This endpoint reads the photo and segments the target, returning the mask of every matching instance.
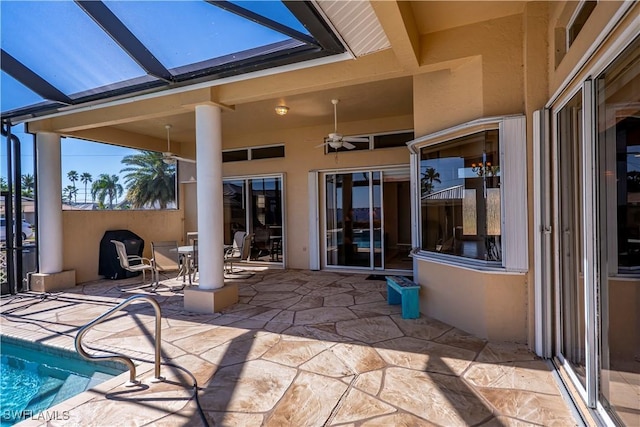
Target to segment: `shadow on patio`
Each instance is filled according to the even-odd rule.
[[[241,302],[216,315],[188,313],[182,307],[182,295],[162,289],[155,296],[163,309],[162,330],[163,383],[150,384],[150,365],[143,362],[139,375],[144,385],[128,389],[116,382],[105,383],[84,396],[64,403],[71,417],[65,425],[203,425],[192,386],[197,382],[200,407],[210,425],[274,426],[359,425],[578,425],[556,384],[549,363],[539,359],[523,345],[485,342],[443,323],[423,316],[414,320],[401,319],[399,306],[389,306],[386,301],[386,283],[362,275],[296,270],[264,270],[247,279],[238,280]],[[2,299],[2,333],[70,348],[78,328],[135,292],[122,293],[117,287],[132,280],[115,282],[105,281],[94,282],[45,298]],[[90,351],[102,349],[124,353],[140,361],[153,362],[154,313],[148,304],[134,304],[124,313],[96,327],[85,338]]]

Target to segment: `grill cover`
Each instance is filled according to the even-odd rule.
[[[100,242],[99,265],[99,269],[98,274],[110,279],[115,280],[133,277],[139,275],[141,272],[131,272],[123,269],[120,265],[115,246],[110,240],[116,240],[124,243],[128,255],[133,255],[142,256],[144,248],[144,240],[130,230],[107,230]]]

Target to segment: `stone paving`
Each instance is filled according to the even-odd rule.
[[[117,426],[142,425],[165,426],[523,426],[567,426],[580,425],[561,394],[549,363],[536,357],[522,344],[486,342],[441,322],[423,316],[413,320],[401,319],[400,307],[386,304],[386,283],[363,275],[295,270],[258,270],[250,279],[238,279],[240,302],[221,313],[206,315],[186,312],[182,306],[182,294],[163,288],[153,294],[162,307],[162,383],[152,383],[154,316],[150,304],[137,303],[85,335],[88,351],[110,350],[131,356],[138,364],[139,386],[124,387],[128,372],[49,410],[66,411],[69,419],[50,421],[48,425],[81,426]],[[134,279],[122,281],[98,281],[46,296],[34,293],[2,299],[1,333],[53,346],[72,348],[77,329],[127,297],[145,290],[123,292],[118,288]],[[46,425],[42,420],[30,419],[19,425]],[[197,381],[197,400],[193,384]],[[168,280],[170,286],[180,282]]]

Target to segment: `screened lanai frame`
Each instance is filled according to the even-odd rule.
[[[156,92],[220,79],[345,53],[346,49],[310,1],[216,1],[134,2],[69,0],[62,2],[2,2],[2,44],[0,52],[3,90],[3,104],[10,99],[26,99],[29,105],[2,106],[2,119],[14,123],[68,109],[74,106],[146,93]],[[91,63],[91,55],[100,60],[108,53],[117,58],[119,69],[126,70],[109,80],[79,88],[59,81],[66,67],[81,67],[85,72],[81,77],[92,78],[101,72],[98,66]],[[34,28],[25,28],[23,35],[9,26],[12,22],[19,21],[10,8],[26,8],[33,4],[52,9]],[[196,22],[203,13],[210,14],[210,21],[218,21],[209,27],[195,26],[191,22],[183,23],[174,16],[181,13]],[[41,54],[27,60],[20,48],[25,40],[32,36],[31,46],[43,45]],[[169,55],[162,49],[181,50],[183,46],[194,57],[192,62]],[[207,48],[214,42],[228,50],[196,56],[193,51]],[[183,30],[196,31],[203,36],[198,38],[178,36],[180,24]],[[90,49],[84,46],[90,38],[89,33],[100,39],[100,44]],[[66,45],[73,42],[76,56],[67,55],[70,51]],[[164,14],[157,11],[160,7],[172,9]],[[142,16],[153,19],[136,20],[135,13]],[[79,30],[86,37],[76,37]],[[34,19],[27,14],[23,19]],[[228,46],[238,46],[236,51]],[[249,32],[249,38],[241,40]]]

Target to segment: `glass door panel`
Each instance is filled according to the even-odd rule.
[[[268,177],[266,178],[255,178],[250,180],[251,186],[250,201],[252,222],[251,233],[254,233],[252,252],[252,259],[263,261],[280,261],[282,254],[282,197],[281,178]]]
[[[381,172],[371,172],[372,178],[372,198],[371,221],[372,229],[370,245],[373,261],[374,269],[380,269],[384,268],[383,261],[383,250],[382,246],[384,229],[382,203],[382,187]]]
[[[327,231],[326,244],[326,263],[330,266],[371,267],[371,203],[370,172],[356,172],[358,173],[334,174],[326,174],[326,227]]]
[[[411,270],[413,266],[412,259],[409,255],[411,250],[411,216],[410,201],[411,197],[410,188],[410,173],[408,169],[383,171],[383,212],[384,268],[391,269]]]
[[[628,426],[640,426],[640,65],[640,40],[638,40],[597,79],[598,145],[598,212],[600,241],[601,275],[599,307],[601,321],[600,380],[599,401],[617,423]]]
[[[230,180],[223,183],[224,217],[224,243],[228,245],[232,244],[234,235],[236,231],[248,231],[247,225],[246,192],[245,180]]]
[[[558,277],[559,299],[560,355],[576,375],[583,388],[586,387],[585,372],[585,306],[584,279],[582,271],[583,250],[582,233],[583,214],[582,209],[582,194],[583,190],[581,161],[582,125],[582,95],[578,92],[558,114],[558,189],[559,253]]]

